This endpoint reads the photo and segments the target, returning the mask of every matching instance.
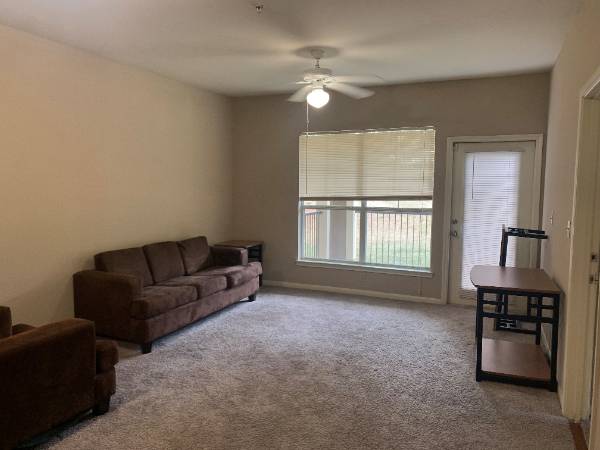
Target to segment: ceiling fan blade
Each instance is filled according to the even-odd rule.
[[[309,81],[298,81],[293,84],[303,85],[307,85],[313,83]]]
[[[356,99],[360,99],[368,97],[374,94],[374,92],[370,90],[347,84],[335,82],[333,83],[327,83],[326,87]]]
[[[306,100],[306,97],[310,92],[313,88],[310,84],[309,86],[305,86],[301,88],[298,90],[288,98],[288,101],[295,102],[302,102]]]
[[[343,76],[333,76],[334,82],[359,84],[366,83],[381,83],[384,79],[376,75],[350,75],[346,76],[342,75]]]

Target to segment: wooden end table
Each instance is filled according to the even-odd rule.
[[[533,387],[542,387],[553,391],[557,391],[557,363],[560,289],[542,269],[535,269],[494,266],[474,266],[470,275],[472,283],[477,289],[476,331],[477,353],[476,381],[484,380],[505,382]],[[537,328],[530,334],[535,334],[536,338],[535,344],[513,342],[483,338],[483,318],[507,320],[516,320],[535,324]],[[527,309],[527,314],[511,314],[503,307],[509,295],[532,300]],[[540,347],[541,327],[544,322],[552,326],[552,333],[549,365],[545,354]],[[486,304],[495,307],[491,311],[484,309]],[[550,311],[551,317],[544,316],[543,311]],[[486,299],[485,294],[493,294]],[[549,299],[549,304],[543,302]]]
[[[213,244],[216,246],[226,247],[243,248],[248,251],[248,257],[249,261],[259,261],[262,265],[263,259],[263,241],[253,240],[230,240]],[[263,277],[262,273],[259,277],[259,285],[262,286],[263,282]]]

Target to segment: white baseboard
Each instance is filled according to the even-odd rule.
[[[353,295],[370,297],[412,302],[432,304],[444,304],[440,299],[427,297],[407,295],[403,294],[368,290],[355,289],[321,285],[316,285],[300,283],[268,280],[264,280],[263,284],[266,286],[280,287],[296,289],[300,289],[317,291]]]
[[[466,306],[475,307],[477,303],[473,300],[459,298],[457,299],[450,299],[449,297],[449,301],[448,303],[453,305]]]

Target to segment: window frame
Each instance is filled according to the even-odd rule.
[[[435,166],[437,143],[437,130],[435,126],[411,126],[395,128],[354,129],[350,130],[320,131],[301,133],[300,138],[305,135],[336,134],[363,134],[375,132],[411,131],[415,130],[424,131],[433,130],[433,156],[431,177],[431,191],[426,194],[408,195],[399,194],[386,196],[340,197],[320,197],[307,195],[303,197],[300,189],[298,195],[298,205],[297,251],[296,264],[300,266],[317,267],[368,272],[378,272],[399,274],[409,276],[431,278],[434,274],[432,270],[433,232],[435,197]],[[429,229],[429,254],[428,267],[406,266],[387,264],[373,264],[366,262],[367,230],[367,211],[393,212],[410,210],[410,208],[366,207],[366,201],[391,200],[397,201],[418,200],[431,201]],[[360,211],[359,244],[359,261],[325,259],[305,257],[304,252],[305,247],[304,236],[304,213],[306,209]],[[356,201],[361,200],[361,206],[321,205],[304,205],[304,201]],[[421,215],[423,210],[429,208],[416,208]]]

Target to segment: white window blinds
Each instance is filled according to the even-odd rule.
[[[302,134],[299,140],[299,196],[304,199],[317,198],[422,197],[432,197],[433,191],[435,140],[435,130],[431,128],[380,130]]]

